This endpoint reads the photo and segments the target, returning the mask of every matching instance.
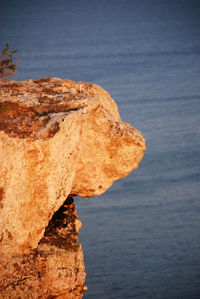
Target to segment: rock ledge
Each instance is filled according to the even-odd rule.
[[[145,149],[145,142],[140,132],[129,125],[122,122],[119,115],[117,106],[108,93],[100,87],[90,83],[77,82],[55,78],[45,78],[38,80],[29,80],[21,82],[0,80],[0,243],[0,255],[6,259],[2,263],[9,257],[30,254],[42,245],[46,246],[44,241],[46,229],[55,212],[60,208],[68,196],[90,197],[101,194],[111,186],[114,181],[125,176],[137,167],[143,156]],[[48,239],[48,244],[57,237],[53,236]],[[79,221],[75,220],[78,226]]]

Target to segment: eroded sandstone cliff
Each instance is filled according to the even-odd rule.
[[[81,298],[84,287],[85,274],[82,251],[77,239],[80,223],[75,213],[75,207],[68,207],[65,212],[59,210],[67,198],[78,195],[82,197],[89,197],[103,193],[116,180],[125,176],[137,167],[143,156],[145,149],[145,142],[140,132],[120,120],[117,106],[108,93],[97,85],[54,78],[47,78],[38,80],[29,80],[21,82],[11,81],[0,81],[0,243],[1,263],[0,278],[1,282],[0,295],[6,298],[54,298]]]

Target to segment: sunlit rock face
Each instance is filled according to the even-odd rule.
[[[26,281],[21,278],[26,271],[34,274],[38,271],[38,278],[34,280],[39,286],[34,285],[35,290],[41,290],[40,296],[54,296],[55,289],[60,298],[73,298],[73,290],[79,290],[82,297],[85,275],[81,248],[79,244],[72,251],[71,243],[66,241],[71,235],[61,228],[61,235],[56,233],[56,225],[52,225],[50,220],[55,218],[56,213],[70,195],[84,197],[89,197],[103,193],[116,180],[127,175],[137,167],[143,156],[145,149],[145,142],[140,132],[120,120],[117,106],[108,93],[97,85],[54,78],[46,78],[38,80],[29,80],[21,82],[11,81],[0,81],[0,243],[1,265],[4,265],[0,273],[3,289],[10,291],[10,298],[17,298],[11,292],[11,285],[20,285]],[[67,278],[69,273],[76,272],[69,261],[74,259],[81,270],[75,274],[80,277],[80,282],[74,285]],[[60,270],[50,271],[60,263],[64,272],[58,274]],[[80,225],[76,215],[73,221],[77,232]],[[44,268],[50,269],[43,272],[39,270],[44,259],[47,259]],[[50,285],[57,285],[52,293],[48,293]],[[31,269],[22,266],[24,257]],[[9,273],[21,273],[16,275],[9,281]],[[58,281],[60,277],[65,277],[63,283]],[[75,252],[79,252],[79,257],[74,257]],[[30,282],[30,291],[27,286],[27,292],[32,292]],[[72,252],[65,258],[66,252]],[[63,287],[64,292],[59,293]],[[68,236],[62,241],[63,236]],[[15,258],[20,259],[15,263]],[[28,294],[25,289],[23,294]],[[68,274],[64,275],[65,270]],[[8,257],[10,261],[8,266]]]

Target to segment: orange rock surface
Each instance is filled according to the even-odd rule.
[[[129,125],[122,122],[119,115],[117,106],[108,93],[97,85],[54,78],[46,78],[38,80],[29,80],[21,82],[0,80],[0,243],[0,251],[3,265],[9,256],[12,261],[13,257],[18,256],[20,260],[18,264],[22,263],[22,256],[28,255],[31,260],[36,258],[38,267],[43,263],[38,254],[39,247],[51,246],[47,243],[40,243],[55,212],[60,208],[67,197],[71,195],[75,196],[88,197],[101,194],[112,185],[114,181],[125,176],[137,167],[143,156],[145,149],[145,142],[140,132]],[[65,288],[64,296],[58,289],[62,286],[57,287],[57,298],[73,298],[73,290],[80,290],[80,297],[84,287],[85,271],[81,265],[83,274],[81,282],[72,286],[66,278],[65,284],[71,287]],[[46,267],[50,269],[54,269],[55,256],[59,256],[63,264],[63,252],[71,252],[69,248],[59,248],[56,244],[52,245],[54,254],[48,255]],[[47,281],[34,290],[43,288],[41,298],[45,298],[48,287],[48,282],[58,279],[50,278],[48,273],[57,277],[57,272],[46,271],[42,281]],[[19,268],[12,262],[9,270],[1,271],[0,277],[1,281],[6,280],[13,267]],[[70,255],[69,260],[75,259],[79,264],[83,263],[82,252],[78,245],[76,249],[80,254],[79,258]],[[8,284],[3,283],[4,290],[13,284],[8,280]],[[76,217],[75,226],[77,230],[80,224]],[[66,297],[66,288],[72,297]],[[74,267],[65,265],[67,271]],[[40,284],[41,277],[36,283]],[[26,270],[19,270],[20,274]],[[11,295],[9,298],[18,298]],[[23,298],[36,298],[38,297],[26,297]],[[50,256],[54,257],[52,262]],[[53,292],[47,295],[52,296]],[[37,249],[37,259],[35,256]]]

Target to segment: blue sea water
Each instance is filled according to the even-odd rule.
[[[129,123],[140,130],[146,139],[147,150],[138,169],[125,178],[118,181],[103,195],[89,199],[76,198],[78,213],[83,225],[80,236],[85,258],[88,291],[84,294],[84,299],[189,299],[200,298],[200,137],[200,2],[196,0],[81,0],[47,0],[24,1],[0,0],[0,45],[2,49],[7,41],[13,49],[18,48],[18,56],[21,60],[18,71],[13,79],[20,80],[47,76],[66,78],[78,81],[87,81],[96,83],[108,90],[117,103],[122,120]]]

